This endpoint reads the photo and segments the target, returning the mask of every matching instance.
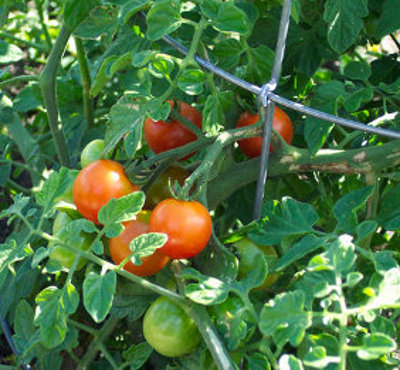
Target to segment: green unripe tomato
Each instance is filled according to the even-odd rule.
[[[183,309],[165,297],[158,297],[150,306],[146,312],[143,321],[143,333],[146,340],[157,352],[167,357],[177,357],[185,355],[193,351],[200,344],[200,335],[193,321],[186,313]]]
[[[53,251],[49,257],[52,260],[56,260],[62,265],[63,269],[70,269],[74,263],[76,257],[75,253],[60,245],[55,242],[49,242],[49,247],[54,247]],[[59,237],[59,233],[66,225],[74,220],[71,216],[64,212],[59,212],[54,221],[52,230],[54,235]],[[95,237],[82,231],[80,234],[82,242],[80,243],[70,244],[74,247],[85,251],[89,249]],[[77,271],[86,265],[87,260],[81,257],[76,268]]]
[[[95,139],[87,144],[81,153],[81,164],[82,168],[84,168],[90,164],[100,159],[103,159],[104,147],[104,140],[100,139]]]
[[[277,260],[278,256],[273,246],[260,246],[250,240],[250,239],[245,238],[235,243],[236,248],[239,255],[239,260],[238,280],[242,279],[253,267],[253,263],[256,258],[258,258],[260,251],[263,252],[268,268],[271,269],[273,263]],[[279,277],[279,273],[275,273],[271,274],[268,274],[266,278],[262,284],[255,289],[257,290],[267,290],[276,282]]]

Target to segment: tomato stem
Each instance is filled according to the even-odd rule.
[[[71,167],[71,163],[67,147],[63,133],[59,127],[59,123],[56,90],[56,83],[57,71],[65,48],[72,32],[63,23],[55,44],[52,49],[46,65],[40,74],[39,83],[47,112],[49,124],[56,148],[57,154],[61,164],[66,167]]]
[[[81,38],[76,37],[74,38],[77,52],[77,57],[79,65],[81,77],[82,86],[82,90],[84,109],[84,113],[86,121],[89,127],[93,126],[94,122],[94,116],[93,103],[90,96],[91,80],[90,73],[85,52]]]

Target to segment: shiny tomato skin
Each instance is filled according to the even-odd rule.
[[[149,228],[150,232],[162,232],[168,234],[168,241],[160,250],[171,258],[175,259],[192,258],[201,252],[206,246],[210,238],[212,230],[212,221],[207,209],[200,203],[196,201],[185,201],[169,198],[159,203],[153,211],[150,217]]]
[[[86,218],[98,224],[98,213],[101,207],[105,205],[113,198],[119,198],[140,189],[131,183],[124,172],[124,167],[120,164],[111,160],[97,160],[80,171],[73,185],[73,199],[78,211]]]
[[[183,309],[165,297],[158,297],[150,306],[146,312],[143,321],[143,333],[146,340],[157,352],[167,357],[180,357],[194,351],[199,344],[201,339],[198,330],[193,321],[186,313]]]
[[[273,121],[273,127],[283,138],[289,145],[292,141],[293,137],[293,126],[291,120],[287,114],[281,109],[279,107],[275,107]],[[255,137],[239,140],[238,143],[240,148],[245,155],[251,158],[257,157],[261,155],[262,145],[262,137]],[[252,114],[248,112],[244,112],[239,118],[237,123],[236,128],[254,125],[258,122],[259,118],[259,114]],[[274,151],[272,145],[270,148],[270,152]]]
[[[145,209],[152,209],[159,203],[164,200],[173,196],[169,187],[169,182],[172,186],[176,180],[182,186],[185,180],[190,174],[188,170],[181,166],[177,164],[172,164],[166,171],[162,173],[156,181],[152,184],[148,190],[146,196]]]
[[[173,119],[168,123],[164,121],[155,121],[147,117],[144,124],[144,133],[146,142],[152,151],[157,154],[166,151],[183,146],[197,139],[197,136],[176,119]],[[178,109],[179,114],[194,124],[201,129],[202,127],[202,115],[198,110],[186,103],[181,101],[177,101]],[[172,109],[174,105],[174,101],[168,101],[171,105]],[[188,159],[192,154],[191,154],[181,159]]]
[[[132,239],[142,234],[147,233],[149,228],[148,223],[148,212],[141,212],[137,217],[137,219],[124,223],[125,229],[118,237],[112,238],[109,241],[109,246],[110,254],[114,264],[118,265],[132,253],[129,248],[129,244]],[[169,260],[169,257],[164,254],[158,249],[151,255],[141,258],[143,264],[139,265],[135,265],[130,261],[124,265],[124,269],[135,275],[143,277],[150,276],[155,274],[165,267]]]

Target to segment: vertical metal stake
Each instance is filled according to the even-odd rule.
[[[268,166],[270,152],[270,148],[272,132],[273,114],[275,106],[274,102],[267,100],[267,105],[261,105],[260,110],[260,116],[263,123],[263,134],[262,149],[260,161],[260,167],[257,185],[255,202],[253,214],[253,218],[256,219],[260,218],[261,214],[266,182],[267,178]]]

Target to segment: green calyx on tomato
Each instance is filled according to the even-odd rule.
[[[239,257],[239,262],[238,279],[241,280],[253,267],[254,260],[260,256],[260,252],[262,252],[266,261],[268,271],[271,270],[274,264],[277,260],[278,256],[273,246],[260,246],[253,242],[248,238],[244,238],[234,244],[237,250]],[[279,277],[279,273],[275,273],[269,274],[269,272],[264,282],[260,286],[256,287],[256,290],[267,290],[277,281]]]
[[[165,199],[173,197],[170,187],[177,181],[182,186],[184,182],[189,175],[189,171],[183,167],[177,164],[172,164],[167,170],[163,172],[155,182],[151,185],[146,194],[146,199],[145,208],[152,209],[159,203]]]
[[[130,256],[132,252],[129,247],[131,240],[138,236],[148,232],[149,227],[148,224],[150,216],[150,211],[141,211],[136,218],[137,219],[124,223],[125,230],[117,237],[109,239],[109,246],[110,254],[114,264],[118,265],[128,257]],[[140,265],[134,265],[131,260],[124,265],[124,269],[135,275],[144,277],[153,275],[162,270],[169,261],[169,257],[163,254],[158,248],[154,253],[148,256],[141,258],[142,264]]]
[[[291,120],[287,114],[281,109],[279,107],[275,107],[273,119],[273,127],[282,137],[286,143],[291,144],[293,137],[293,126]],[[243,153],[247,156],[251,158],[257,157],[261,155],[262,145],[262,137],[254,137],[243,139],[238,141],[238,144]],[[236,128],[249,126],[254,125],[259,121],[259,114],[252,114],[248,112],[244,112],[239,118],[237,123]],[[271,145],[270,149],[271,153],[274,149]]]
[[[167,357],[179,357],[190,353],[196,349],[200,342],[201,337],[195,324],[183,309],[165,297],[158,297],[149,307],[145,314],[143,321],[143,333],[146,340],[157,352]]]
[[[73,185],[73,199],[78,211],[86,218],[98,224],[98,211],[113,198],[119,198],[140,189],[132,184],[126,175],[123,166],[117,162],[112,160],[97,160],[80,171]]]
[[[157,154],[166,151],[183,146],[191,142],[196,140],[197,136],[184,125],[176,119],[172,119],[170,122],[160,121],[155,121],[147,117],[144,124],[144,134],[146,142],[152,151]],[[188,104],[181,101],[177,101],[177,110],[181,116],[185,118],[201,129],[202,127],[202,115],[198,110]],[[174,101],[168,101],[173,109],[174,107]],[[194,154],[190,154],[181,159],[187,159]]]
[[[160,202],[152,212],[149,223],[149,230],[152,232],[159,232],[168,234],[168,242],[159,250],[173,259],[192,258],[201,252],[207,245],[212,233],[212,221],[207,209],[200,203],[196,201],[185,201],[169,198]]]
[[[88,143],[84,148],[81,153],[81,158],[80,160],[82,168],[86,167],[90,164],[100,159],[103,159],[104,149],[104,140],[100,139],[95,139]]]
[[[65,212],[59,212],[54,221],[52,229],[54,236],[62,240],[64,243],[81,250],[87,251],[94,240],[94,236],[85,232],[81,231],[78,237],[75,234],[74,237],[68,237],[74,232],[65,232],[66,227],[72,224],[75,219]],[[73,265],[76,258],[79,258],[74,252],[51,240],[47,246],[54,248],[49,257],[52,260],[58,261],[64,269],[70,269]],[[80,257],[79,261],[76,268],[78,270],[85,266],[88,261],[84,258]]]

